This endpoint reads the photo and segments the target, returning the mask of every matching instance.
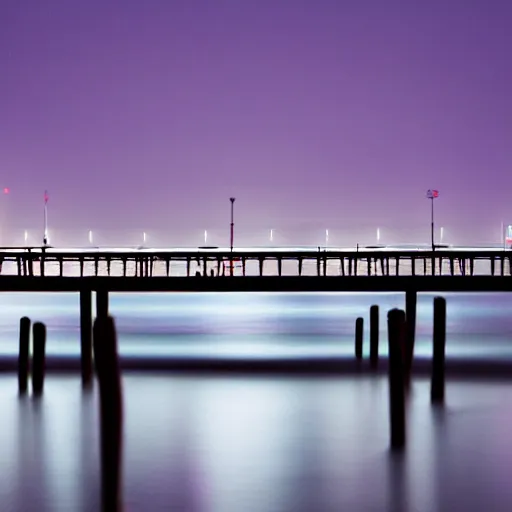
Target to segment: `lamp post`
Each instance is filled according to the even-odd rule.
[[[231,212],[230,235],[230,250],[232,254],[234,247],[234,206],[235,198],[231,196],[230,200],[231,206]],[[231,256],[229,264],[229,272],[230,276],[233,276],[234,272],[234,267],[233,260],[232,256]]]
[[[235,198],[231,196],[230,200],[231,204],[231,213],[230,234],[230,251],[233,252],[234,244],[234,206]]]
[[[434,226],[434,199],[438,198],[439,196],[439,191],[437,190],[433,190],[429,189],[427,192],[427,198],[431,200],[431,241],[432,251],[436,250],[435,249]]]
[[[48,244],[48,211],[47,207],[49,198],[47,189],[46,191],[45,189],[44,196],[44,228],[43,241],[43,245],[45,248]]]

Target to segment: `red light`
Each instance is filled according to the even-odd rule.
[[[6,187],[6,188],[3,189],[4,194],[8,194],[10,193],[10,189]]]

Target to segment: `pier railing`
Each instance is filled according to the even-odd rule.
[[[216,251],[206,250],[184,251],[121,251],[71,252],[40,250],[0,251],[0,275],[24,277],[45,276],[76,277],[162,277],[205,276],[219,277],[236,276],[259,276],[263,277],[278,276],[339,276],[343,277],[374,276],[511,276],[512,251],[500,250],[372,251],[296,251]]]

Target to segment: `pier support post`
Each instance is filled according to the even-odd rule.
[[[372,368],[376,369],[378,365],[379,353],[379,305],[372,305],[370,308],[370,363]]]
[[[92,384],[92,293],[90,289],[80,291],[80,324],[81,346],[81,374],[83,387]]]
[[[362,317],[357,317],[355,325],[355,356],[358,361],[362,360],[363,354],[363,328],[364,322]]]
[[[109,314],[109,297],[108,290],[100,289],[96,291],[96,315],[99,319],[99,317],[107,317]]]
[[[434,297],[434,314],[433,337],[433,352],[432,365],[431,388],[431,402],[441,404],[444,402],[445,382],[445,354],[446,332],[446,300],[442,297]]]
[[[19,392],[23,394],[27,392],[28,384],[30,349],[30,334],[31,322],[28,317],[22,317],[20,320],[19,343],[18,373],[18,384]]]
[[[407,290],[405,298],[406,331],[406,344],[407,342],[405,353],[405,367],[406,383],[409,383],[410,376],[414,355],[417,309],[417,294],[416,290]]]
[[[93,337],[96,370],[99,387],[100,409],[100,426],[101,488],[102,512],[120,512],[122,508],[122,498],[121,494],[122,484],[122,430],[123,416],[121,378],[118,358],[116,328],[112,317],[97,317],[94,324]]]
[[[45,372],[45,358],[46,336],[46,325],[40,322],[36,322],[33,326],[33,354],[32,383],[32,387],[34,395],[41,395],[43,391]]]
[[[394,449],[402,449],[405,445],[406,432],[405,419],[405,402],[404,379],[403,352],[403,348],[405,333],[405,311],[394,309],[388,312],[388,322],[389,376],[390,422],[390,427],[391,447]]]

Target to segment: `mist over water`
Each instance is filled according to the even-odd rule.
[[[352,356],[355,319],[361,315],[365,320],[365,355],[368,351],[369,306],[374,304],[380,305],[381,354],[387,355],[386,312],[393,307],[404,308],[404,295],[399,293],[366,294],[358,293],[185,293],[116,294],[110,295],[110,311],[118,324],[120,356],[173,357],[267,358],[346,357]],[[447,358],[512,360],[512,296],[505,293],[449,293],[444,295],[447,299]],[[2,293],[0,297],[0,356],[17,355],[19,318],[24,315],[47,324],[48,332],[47,351],[49,358],[56,355],[79,356],[79,294],[53,293]],[[418,294],[417,336],[415,353],[418,358],[429,358],[431,354],[433,299],[435,293]]]

